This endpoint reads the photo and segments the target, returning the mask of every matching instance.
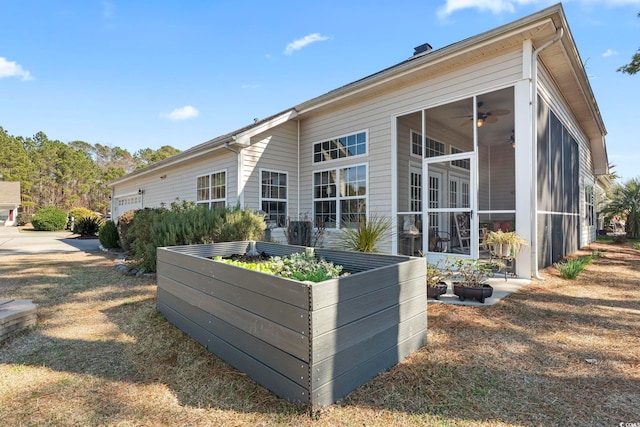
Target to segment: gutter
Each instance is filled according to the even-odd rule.
[[[237,180],[236,197],[238,202],[243,209],[244,207],[244,191],[240,192],[240,188],[242,188],[243,171],[240,151],[238,149],[231,147],[230,142],[228,141],[224,143],[223,148],[224,148],[236,154],[237,170]],[[236,135],[232,135],[231,139],[234,143],[236,140]]]
[[[537,189],[537,167],[538,163],[537,150],[537,98],[537,71],[538,57],[540,52],[561,39],[564,34],[564,29],[561,27],[556,30],[556,35],[532,52],[531,73],[531,100],[530,102],[532,110],[532,134],[532,191],[531,195],[533,203],[532,216],[533,231],[532,246],[532,263],[535,267],[532,275],[537,279],[544,280],[539,274],[538,257],[539,252],[538,235],[538,221],[537,214],[538,210]]]

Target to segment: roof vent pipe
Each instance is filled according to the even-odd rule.
[[[414,52],[413,57],[415,57],[423,55],[428,53],[432,51],[432,47],[429,43],[425,43],[423,44],[418,46],[414,48]]]

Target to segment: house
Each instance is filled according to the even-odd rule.
[[[481,236],[489,230],[515,230],[530,243],[519,254],[516,273],[525,279],[536,275],[537,271],[596,239],[594,189],[606,184],[608,163],[605,140],[606,130],[561,4],[557,4],[516,21],[434,51],[428,44],[420,45],[407,60],[230,133],[218,137],[110,183],[114,219],[127,210],[169,204],[179,198],[212,207],[228,205],[265,211],[269,220],[283,226],[288,218],[307,217],[326,227],[329,247],[336,231],[373,215],[390,217],[395,231],[381,249],[391,253],[426,254],[431,261],[444,256],[482,257],[485,250]]]
[[[0,181],[0,226],[13,226],[17,225],[17,215],[21,200],[20,182]]]

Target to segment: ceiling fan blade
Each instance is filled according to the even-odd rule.
[[[473,119],[469,119],[464,121],[463,121],[460,126],[462,127],[464,126],[471,125],[469,124],[473,123]]]
[[[496,109],[498,110],[492,110],[487,113],[490,115],[497,116],[509,114],[510,112],[510,110],[500,109]]]
[[[485,120],[486,123],[496,123],[498,120],[498,118],[494,116],[487,116]]]

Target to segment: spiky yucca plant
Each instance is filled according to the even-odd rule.
[[[367,220],[366,218],[360,221],[355,228],[348,228],[342,229],[340,236],[341,241],[347,250],[363,252],[378,252],[376,245],[381,239],[385,238],[388,232],[391,228],[391,221],[383,216],[373,215]]]

